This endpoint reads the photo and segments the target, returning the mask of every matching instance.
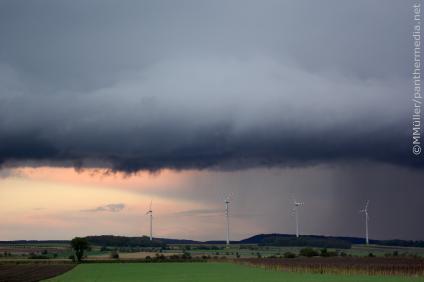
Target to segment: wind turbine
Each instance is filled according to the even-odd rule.
[[[226,196],[224,201],[225,203],[225,207],[226,225],[226,243],[227,247],[228,247],[230,243],[229,234],[229,206],[231,198],[231,194],[230,194]]]
[[[150,217],[150,239],[152,242],[152,217],[153,213],[152,208],[152,201],[151,201],[149,206],[149,210],[147,211],[145,215],[149,215]]]
[[[365,240],[366,238],[366,243],[368,246],[369,242],[368,225],[369,218],[368,211],[369,200],[367,200],[365,205],[364,209],[360,210],[361,213],[364,213],[365,217],[365,227],[366,237]]]
[[[293,198],[293,211],[295,216],[296,226],[296,236],[298,239],[299,235],[299,231],[298,214],[298,208],[304,205],[304,203],[302,202],[297,202],[295,198]]]

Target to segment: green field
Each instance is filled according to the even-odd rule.
[[[96,281],[109,282],[107,281],[122,282],[136,281],[143,282],[163,282],[167,281],[192,282],[269,282],[359,282],[376,282],[380,281],[389,282],[424,281],[423,277],[416,278],[411,277],[378,276],[346,275],[328,275],[271,271],[257,268],[227,263],[121,263],[108,263],[96,264],[83,264],[78,266],[69,272],[47,281],[76,281],[80,282],[89,281]]]

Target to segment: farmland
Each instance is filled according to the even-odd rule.
[[[318,274],[301,273],[274,271],[234,264],[226,263],[146,263],[108,264],[85,264],[77,266],[75,269],[60,276],[47,280],[51,282],[94,281],[119,281],[123,282],[138,281],[154,281],[158,282],[173,281],[198,282],[212,282],[216,281],[229,282],[243,282],[247,281],[256,282],[275,282],[279,281],[296,282],[373,282],[385,281],[390,282],[424,281],[422,277],[418,278],[412,277],[390,276],[344,275]]]
[[[348,281],[424,281],[424,249],[416,247],[386,246],[378,245],[353,245],[348,249],[299,247],[293,246],[266,246],[255,244],[233,244],[228,247],[222,244],[193,243],[189,244],[166,244],[162,246],[137,246],[91,245],[82,258],[85,263],[77,265],[73,262],[73,252],[68,242],[44,243],[32,243],[0,243],[0,281],[36,281],[43,278],[52,277],[64,272],[65,274],[52,278],[48,281],[200,281],[216,281],[218,274],[221,281],[268,281]]]
[[[298,254],[303,247],[259,246],[255,244],[237,245],[238,244],[230,245],[229,249],[225,245],[213,244],[176,244],[170,245],[166,248],[132,247],[104,247],[93,245],[86,253],[86,259],[90,260],[105,259],[109,258],[112,250],[117,249],[122,259],[142,259],[148,256],[152,257],[158,254],[167,256],[176,255],[187,253],[194,257],[200,257],[204,256],[211,257],[237,258],[278,257],[283,256],[287,252]],[[36,259],[44,259],[67,260],[73,254],[68,243],[58,243],[50,244],[42,243],[36,244],[0,244],[0,261]],[[368,245],[352,245],[351,249],[339,249],[329,248],[328,252],[336,252],[348,256],[360,257],[372,255],[378,257],[390,256],[394,254],[401,256],[411,256],[424,257],[424,248],[390,246]],[[320,250],[318,247],[314,249]]]
[[[70,270],[76,266],[72,264],[32,264],[0,264],[0,281],[14,282],[31,281],[37,281],[48,278],[53,277]]]
[[[304,247],[287,247],[265,246],[260,246],[253,244],[250,245],[232,245],[227,249],[224,245],[188,245],[172,246],[177,250],[185,250],[192,255],[197,256],[207,255],[212,256],[224,256],[230,258],[236,258],[238,256],[242,258],[252,258],[260,256],[260,257],[281,256],[288,252],[297,253]],[[329,248],[328,252],[337,252],[345,254],[348,256],[369,256],[371,254],[378,257],[384,257],[396,253],[402,256],[413,256],[424,257],[424,248],[423,248],[388,246],[370,245],[369,246],[363,245],[354,245],[349,249],[341,249]]]
[[[265,269],[274,270],[294,272],[303,272],[325,274],[343,274],[348,275],[355,274],[378,275],[390,275],[424,276],[424,260],[411,258],[385,258],[355,257],[339,257],[325,258],[319,257],[307,258],[288,259],[265,258],[261,259],[239,259],[234,262],[246,265],[255,266]]]

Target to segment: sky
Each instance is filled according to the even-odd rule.
[[[424,159],[411,153],[412,38],[413,1],[271,1],[32,1],[0,0],[0,240],[25,239],[67,239],[77,236],[108,234],[137,236],[148,233],[148,204],[153,201],[154,236],[204,240],[223,239],[225,234],[223,198],[231,192],[231,238],[236,240],[260,233],[294,233],[293,198],[305,203],[300,212],[300,232],[306,234],[364,236],[364,217],[358,211],[370,199],[370,238],[424,240],[422,217],[424,213]]]

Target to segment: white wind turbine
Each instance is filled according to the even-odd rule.
[[[298,239],[299,235],[299,230],[298,213],[298,209],[305,204],[302,202],[297,202],[295,198],[293,198],[293,211],[295,216],[296,226],[296,236]]]
[[[369,244],[369,240],[368,227],[368,223],[369,219],[368,210],[369,200],[367,200],[365,205],[364,209],[360,210],[361,213],[364,213],[365,217],[365,232],[366,238],[365,238],[367,246]]]
[[[153,214],[152,207],[152,201],[151,201],[149,206],[149,210],[146,212],[147,213],[145,214],[150,216],[150,240],[152,240],[153,239],[152,234],[152,218]]]
[[[232,195],[230,194],[226,196],[224,201],[225,203],[225,207],[226,225],[226,243],[227,247],[228,247],[230,243],[229,232],[230,228],[229,224],[229,206],[231,198]]]

